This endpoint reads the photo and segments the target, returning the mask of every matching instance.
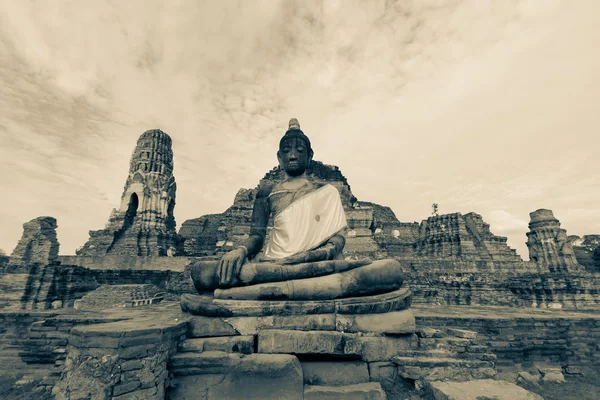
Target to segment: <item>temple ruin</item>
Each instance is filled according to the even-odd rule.
[[[419,222],[400,222],[390,207],[355,198],[349,183],[338,167],[313,160],[307,172],[310,180],[329,183],[338,189],[348,223],[343,264],[392,258],[401,263],[404,280],[394,297],[385,292],[373,296],[307,302],[301,305],[244,303],[224,299],[218,316],[191,315],[181,311],[180,298],[195,292],[189,272],[198,263],[216,259],[240,245],[249,235],[253,204],[261,187],[281,181],[283,175],[279,166],[266,173],[254,188],[238,190],[231,206],[220,214],[205,215],[185,221],[177,234],[174,215],[176,189],[170,136],[160,130],[148,130],[137,140],[119,207],[111,213],[106,229],[90,231],[90,240],[74,255],[58,255],[55,218],[41,217],[24,224],[24,234],[9,259],[0,257],[0,358],[6,361],[0,367],[3,375],[15,374],[15,382],[35,382],[37,393],[62,399],[96,398],[109,399],[264,398],[265,388],[280,398],[315,398],[398,399],[401,393],[442,393],[448,380],[460,385],[475,384],[488,397],[532,398],[524,388],[498,379],[497,371],[529,371],[533,382],[559,381],[565,377],[596,376],[599,365],[600,315],[600,235],[570,236],[550,210],[532,211],[527,240],[531,260],[524,260],[475,213],[434,215]]]
[[[176,185],[173,173],[173,156],[171,138],[160,129],[145,131],[138,140],[130,162],[129,172],[121,198],[121,203],[118,209],[113,209],[105,229],[90,232],[90,239],[76,254],[84,256],[101,256],[113,254],[144,256],[157,256],[174,255],[177,244],[176,225],[174,215]]]
[[[24,224],[22,237],[13,251],[10,257],[11,263],[23,265],[36,264],[46,265],[56,263],[59,251],[59,244],[56,233],[57,223],[55,218],[45,216],[36,218]]]

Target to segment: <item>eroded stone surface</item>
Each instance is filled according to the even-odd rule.
[[[383,361],[387,361],[400,353],[409,349],[416,344],[416,337],[413,335],[405,335],[401,336],[392,337],[384,336],[361,336],[360,341],[362,346],[361,353],[362,359],[369,362]]]
[[[259,332],[258,337],[258,353],[273,353],[304,354],[308,355],[315,354],[320,354],[346,356],[360,356],[362,351],[362,346],[360,340],[356,335],[337,332],[327,332],[280,330],[264,330]]]
[[[402,310],[402,311],[374,314],[359,314],[355,315],[343,314],[338,314],[336,320],[336,330],[344,332],[369,332],[391,334],[409,334],[414,332],[416,328],[415,318],[411,310]]]
[[[497,400],[544,400],[541,396],[526,390],[514,384],[505,381],[485,379],[486,380],[475,380],[467,382],[433,382],[429,384],[435,400],[478,400],[482,398],[489,398]]]
[[[254,336],[221,336],[223,337],[203,338],[190,338],[180,344],[179,349],[180,352],[194,352],[217,351],[250,354],[254,352]]]
[[[300,363],[296,357],[284,354],[271,354],[233,355],[225,353],[214,352],[210,357],[196,357],[193,361],[188,356],[186,365],[189,369],[193,364],[197,370],[197,374],[179,374],[173,382],[173,388],[169,390],[169,398],[173,400],[207,400],[228,399],[235,400],[276,398],[281,399],[295,399],[302,400],[303,396],[302,370]],[[182,362],[184,358],[178,356],[174,357],[176,363]]]
[[[240,333],[229,324],[220,318],[207,317],[201,316],[192,316],[189,320],[188,336],[193,338],[206,337],[226,336],[239,335]]]
[[[55,263],[58,257],[59,247],[56,233],[57,223],[55,218],[51,217],[39,217],[23,224],[23,233],[22,237],[13,251],[10,257],[10,262],[14,264],[25,265],[36,263],[44,265]]]
[[[560,228],[560,222],[554,216],[551,210],[543,209],[539,209],[530,213],[529,233],[527,231],[527,244],[530,259],[541,267],[554,272],[566,272],[581,271],[583,268],[577,261],[572,245],[568,240],[566,230]]]
[[[411,304],[411,293],[405,282],[400,289],[379,295],[345,298],[332,300],[304,301],[230,300],[216,299],[208,294],[199,295],[185,294],[181,296],[181,310],[197,315],[216,317],[287,315],[303,315],[336,313],[341,314],[360,314],[383,313],[408,309]]]
[[[224,318],[223,321],[229,324],[242,335],[252,335],[256,334],[263,329],[281,329],[286,330],[291,329],[304,331],[319,330],[335,330],[335,324],[336,318],[335,314],[316,314],[312,315],[301,315],[281,316],[277,315],[257,317],[238,317]]]
[[[331,385],[335,386],[356,384],[360,383],[369,382],[369,370],[366,362],[354,361],[305,361],[301,362],[303,372],[304,383],[308,385]]]
[[[306,386],[304,390],[304,400],[337,400],[341,399],[348,400],[384,400],[387,398],[385,393],[378,382],[368,382],[370,383],[365,383],[343,386]]]

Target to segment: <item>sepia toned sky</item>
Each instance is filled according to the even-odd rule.
[[[239,187],[252,188],[276,163],[277,144],[291,117],[296,117],[314,145],[315,159],[340,167],[358,199],[390,206],[402,222],[420,221],[430,216],[432,203],[438,203],[440,213],[476,211],[527,260],[525,241],[530,211],[550,207],[569,234],[600,233],[600,52],[600,2],[581,0],[432,0],[226,1],[80,0],[26,1],[0,0],[0,247],[10,254],[21,236],[23,222],[45,214],[57,218],[61,254],[71,254],[88,239],[88,230],[103,229],[113,208],[118,206],[137,138],[147,129],[160,128],[173,138],[177,187],[176,222],[223,211],[230,206]]]

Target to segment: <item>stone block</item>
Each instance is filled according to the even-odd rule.
[[[565,382],[565,380],[564,376],[561,371],[551,371],[553,372],[548,372],[543,375],[542,381],[545,382],[549,382],[560,383]]]
[[[432,328],[421,328],[415,331],[418,337],[423,338],[440,338],[444,337],[444,333],[440,330]]]
[[[180,352],[193,352],[216,351],[250,354],[254,352],[254,336],[221,336],[223,337],[201,338],[190,338],[180,344],[179,349]]]
[[[113,391],[113,396],[118,396],[132,391],[140,387],[140,382],[138,381],[131,381],[123,383],[114,386]]]
[[[145,357],[151,352],[156,351],[156,346],[152,344],[145,344],[143,345],[123,348],[119,350],[119,356],[123,359],[132,359]]]
[[[565,369],[565,373],[571,375],[583,375],[583,368],[578,366],[567,366]]]
[[[305,361],[301,363],[304,380],[304,384],[311,385],[330,385],[334,386],[347,385],[369,382],[369,372],[367,363],[358,361]]]
[[[393,357],[393,362],[397,364],[398,368],[398,374],[404,378],[416,380],[421,379],[426,379],[430,381],[445,380],[451,380],[462,381],[472,379],[483,379],[495,376],[495,366],[493,362],[442,357],[420,356],[413,356],[405,357],[403,356]]]
[[[452,336],[459,338],[469,339],[473,339],[477,338],[478,334],[478,332],[459,329],[452,328],[448,328],[447,333]]]
[[[137,360],[131,360],[122,362],[121,365],[121,371],[128,371],[141,369],[143,366],[142,362],[143,361],[135,359]]]
[[[282,315],[245,317],[240,317],[224,318],[223,321],[232,326],[240,335],[252,335],[257,334],[261,329],[293,330],[310,331],[314,330],[318,331],[325,330],[335,331],[336,321],[336,317],[334,313],[329,314],[294,315],[286,316]]]
[[[384,387],[388,384],[393,384],[396,380],[398,376],[397,369],[396,365],[394,363],[385,361],[387,362],[372,362],[368,363],[370,379],[370,381],[376,382],[380,382]]]
[[[198,375],[177,376],[173,382],[173,387],[169,392],[169,398],[180,400],[206,400],[227,399],[234,400],[267,399],[271,398],[278,399],[302,400],[303,392],[303,384],[302,369],[297,358],[286,354],[265,354],[237,355],[222,353],[225,357],[229,356],[229,360],[224,360],[227,365],[221,368],[218,374],[214,368],[209,373]],[[213,368],[219,361],[213,360]],[[229,362],[234,359],[233,363]]]
[[[350,315],[338,314],[336,320],[336,330],[344,332],[369,332],[387,334],[409,334],[414,332],[416,328],[415,318],[411,310],[403,310],[394,312],[374,314],[360,314]]]
[[[528,372],[524,371],[519,371],[516,378],[516,382],[522,386],[528,389],[532,389],[539,390],[540,388],[539,382],[540,378],[540,375],[534,375]]]
[[[228,336],[239,335],[236,329],[222,319],[217,317],[192,316],[189,320],[188,336],[194,338],[205,337]]]
[[[509,382],[498,380],[484,379],[486,380],[474,380],[466,382],[428,382],[426,386],[431,393],[434,400],[473,400],[484,399],[507,400],[544,400],[538,395]]]
[[[414,335],[408,335],[404,336],[389,337],[383,336],[360,336],[361,348],[361,359],[368,362],[383,361],[388,361],[401,352],[410,349],[416,339]]]
[[[337,400],[341,399],[348,400],[386,400],[386,395],[378,382],[368,382],[359,384],[343,386],[305,386],[304,393],[304,400]]]
[[[129,337],[124,337],[120,338],[119,343],[120,347],[129,347],[142,345],[147,344],[155,344],[161,341],[163,335],[159,332],[157,333],[153,333],[139,336]]]
[[[360,339],[357,335],[338,332],[320,331],[303,331],[281,330],[264,330],[259,332],[258,337],[258,353],[265,353],[309,354],[320,354],[346,356],[360,356],[362,351]]]
[[[133,391],[119,396],[113,397],[113,400],[164,400],[164,393],[158,393],[157,388],[155,387],[150,387],[148,388],[144,388]]]

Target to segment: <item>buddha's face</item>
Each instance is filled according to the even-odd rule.
[[[298,176],[303,174],[308,167],[311,159],[307,145],[303,139],[299,138],[291,138],[282,142],[279,150],[277,154],[280,166],[289,176]]]

